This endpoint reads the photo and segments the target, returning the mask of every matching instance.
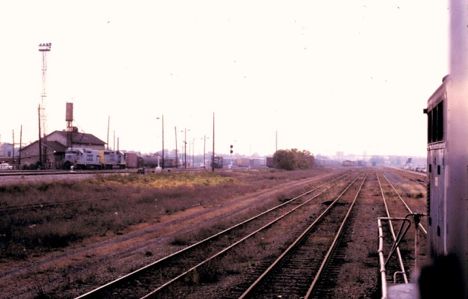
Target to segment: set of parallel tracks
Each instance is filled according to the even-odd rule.
[[[385,208],[387,218],[397,217],[398,218],[404,218],[408,215],[415,213],[410,207],[397,190],[392,182],[383,173],[381,176],[383,180],[376,174],[381,194]],[[402,278],[402,282],[407,283],[409,282],[408,277],[408,271],[405,266],[405,261],[411,260],[417,258],[413,256],[412,251],[413,248],[407,246],[412,246],[414,231],[414,227],[410,227],[410,230],[407,234],[404,240],[406,240],[403,247],[408,253],[403,256],[401,247],[396,247],[395,254],[393,258],[393,263],[390,259],[388,266],[387,273],[400,273]],[[393,243],[397,239],[397,235],[401,227],[401,223],[390,220],[388,220],[388,232],[390,233]],[[427,230],[420,221],[418,224],[418,229],[422,232],[424,236],[427,236]],[[388,280],[395,280],[398,276],[392,277],[388,276]],[[383,191],[387,187],[388,192]],[[413,220],[410,217],[409,220]]]
[[[383,178],[384,178],[386,183],[390,186],[394,193],[398,198],[403,205],[408,215],[409,214],[415,214],[416,212],[411,209],[407,202],[406,202],[398,191],[393,183],[389,180],[385,174],[383,174]],[[420,223],[418,225],[419,229],[423,232],[424,235],[427,235],[427,231],[425,227]],[[404,216],[406,215],[402,214],[398,216]]]
[[[220,259],[241,246],[247,240],[255,238],[258,234],[271,228],[277,223],[286,219],[291,214],[306,206],[335,186],[324,183],[285,202],[264,212],[226,229],[214,235],[163,258],[78,297],[79,298],[148,298],[165,297],[172,287],[186,280],[198,270],[216,259]],[[312,242],[314,247],[319,246],[332,246],[328,250],[323,247],[321,251],[322,256],[326,254],[322,263],[315,261],[318,267],[315,274],[308,275],[309,279],[315,276],[317,281],[326,265],[333,249],[336,245],[343,228],[365,180],[363,179],[353,200],[347,199],[343,201],[343,195],[348,192],[358,179],[357,175],[329,205],[322,213],[293,243],[289,248],[298,248]],[[230,294],[230,297],[250,297],[257,288],[258,283],[262,282],[264,277],[250,287],[241,288],[242,292]],[[324,227],[332,225],[337,229],[336,235],[322,232],[329,231],[329,227],[322,230],[316,228],[317,226]],[[280,262],[275,262],[274,266],[265,265],[260,269],[277,269]],[[334,178],[335,183],[344,179],[349,181],[349,174]],[[302,252],[298,249],[288,249],[287,252]],[[291,253],[281,254],[281,260]],[[286,284],[291,284],[291,277],[289,277]],[[333,210],[333,216],[325,217]],[[261,276],[265,277],[271,274],[262,274]],[[302,296],[309,290],[305,289]],[[336,220],[343,218],[343,222]],[[305,277],[300,274],[298,278]],[[247,276],[246,280],[252,282]],[[294,290],[290,289],[287,294]],[[299,256],[299,265],[301,260]]]
[[[26,176],[35,176],[58,175],[69,175],[92,174],[110,174],[133,173],[137,171],[135,169],[129,170],[130,169],[120,170],[78,170],[72,171],[62,170],[58,171],[54,170],[28,170],[22,171],[14,170],[4,171],[0,171],[0,177],[8,177],[19,176],[17,177]]]
[[[271,265],[243,292],[240,298],[269,298],[278,297],[309,298],[325,292],[328,287],[326,283],[320,282],[323,276],[331,271],[335,271],[339,266],[335,254],[344,230],[352,214],[353,208],[365,182],[366,178],[362,178],[361,182],[357,185],[357,189],[353,190],[351,188],[359,179],[355,178],[333,201]],[[349,195],[354,190],[354,197],[344,197],[345,193]]]

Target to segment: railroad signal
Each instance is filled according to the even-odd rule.
[[[233,154],[233,145],[230,145],[230,154]]]

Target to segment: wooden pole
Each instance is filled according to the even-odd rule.
[[[41,127],[41,115],[40,111],[41,109],[39,104],[38,109],[38,131],[39,135],[38,144],[38,150],[39,162],[41,168],[42,166],[43,161],[42,152],[42,144]]]
[[[212,172],[214,172],[215,166],[214,164],[215,160],[215,114],[213,111],[213,131],[212,136],[213,140],[212,147]]]
[[[21,166],[21,162],[22,146],[22,124],[20,127],[20,136],[19,149],[18,166],[18,170]]]

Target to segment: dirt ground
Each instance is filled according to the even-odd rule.
[[[302,190],[303,186],[327,176],[334,172],[329,170],[318,170],[310,173],[309,178],[294,180],[282,180],[275,186],[269,186],[241,196],[233,197],[227,200],[218,200],[210,204],[196,205],[182,211],[160,217],[155,223],[145,223],[136,225],[129,228],[123,233],[119,235],[96,236],[57,250],[43,254],[39,253],[21,260],[3,260],[0,264],[0,298],[65,297],[73,297],[83,293],[166,255],[181,248],[170,244],[180,235],[202,235],[214,231],[230,222],[245,218],[255,212],[278,202],[278,198],[294,190]]]
[[[248,217],[267,207],[277,204],[285,194],[300,193],[304,188],[342,170],[327,170],[314,171],[309,178],[281,181],[272,186],[267,187],[222,201],[215,201],[211,204],[196,205],[182,211],[160,217],[157,222],[142,223],[126,229],[124,233],[92,237],[55,251],[28,257],[21,260],[1,260],[0,265],[0,298],[67,298],[74,297],[180,249],[180,246],[172,245],[180,236],[197,238],[208,235],[232,223]],[[337,285],[331,298],[365,298],[378,297],[377,216],[384,216],[384,210],[374,174],[373,169],[356,205],[356,215],[347,232],[345,239],[347,244],[344,262],[339,273]],[[405,189],[411,204],[423,209],[425,204],[425,193],[422,198],[411,196],[412,185],[418,184],[402,177],[400,182],[402,193]]]

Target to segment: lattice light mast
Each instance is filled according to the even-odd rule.
[[[41,94],[40,113],[40,117],[42,136],[45,136],[47,132],[46,121],[47,120],[46,115],[46,99],[47,95],[46,90],[46,82],[47,60],[47,53],[50,52],[51,48],[51,43],[42,43],[40,44],[39,45],[39,50],[42,54],[42,89]]]

